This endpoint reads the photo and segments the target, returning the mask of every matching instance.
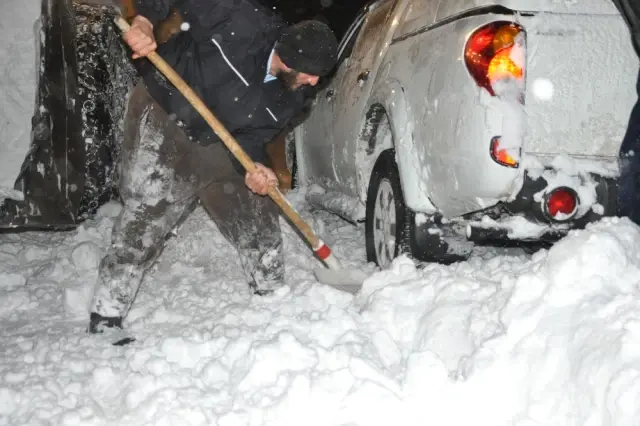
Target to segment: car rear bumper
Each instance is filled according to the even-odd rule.
[[[574,158],[568,162],[557,161],[543,167],[540,163],[529,171],[524,171],[519,192],[509,200],[470,214],[452,218],[444,218],[440,215],[417,215],[412,226],[411,252],[418,259],[423,261],[449,263],[465,259],[471,252],[474,243],[491,245],[530,244],[534,246],[550,244],[562,238],[572,229],[580,229],[607,216],[615,216],[617,212],[618,177],[615,159],[592,159],[583,164]],[[547,205],[548,195],[558,188],[569,188],[579,196],[573,213],[555,218],[550,216]],[[585,164],[595,166],[589,173],[585,169]],[[572,174],[559,171],[572,169],[574,165]]]
[[[567,234],[568,230],[584,228],[588,223],[597,221],[607,216],[615,216],[617,211],[617,197],[618,181],[616,177],[592,173],[583,173],[568,179],[558,178],[557,171],[549,167],[545,167],[545,173],[532,175],[525,171],[522,188],[512,201],[496,206],[490,214],[484,214],[481,218],[468,221],[466,228],[466,238],[475,242],[486,242],[494,240],[555,241]],[[547,195],[558,187],[566,187],[576,192],[578,200],[575,215],[564,220],[557,220],[549,214],[546,204]]]

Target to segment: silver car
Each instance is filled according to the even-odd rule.
[[[617,155],[635,97],[633,90],[638,63],[624,20],[610,0],[557,1],[553,0],[378,0],[367,5],[357,17],[340,43],[339,63],[333,75],[322,81],[309,115],[290,135],[288,158],[299,186],[305,187],[307,200],[314,206],[334,212],[352,221],[366,221],[367,258],[384,267],[400,253],[409,252],[419,259],[446,263],[466,258],[474,243],[517,241],[553,242],[571,230],[615,214]]]

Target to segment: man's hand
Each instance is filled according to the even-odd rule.
[[[277,187],[278,183],[278,180],[273,170],[259,163],[256,163],[256,168],[255,172],[246,174],[245,179],[245,183],[250,190],[255,193],[261,195],[266,195],[270,187]]]
[[[153,32],[153,26],[148,19],[140,15],[138,15],[133,19],[130,30],[123,35],[125,42],[130,46],[134,53],[133,55],[133,59],[137,59],[141,57],[145,57],[156,50],[157,46]]]

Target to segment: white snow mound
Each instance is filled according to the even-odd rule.
[[[393,269],[369,280],[359,302],[363,314],[386,330],[407,363],[402,385],[406,402],[411,401],[416,413],[422,403],[424,413],[411,419],[416,423],[432,424],[551,425],[633,425],[640,419],[640,409],[635,402],[640,396],[640,308],[638,289],[640,282],[640,230],[627,220],[609,219],[581,231],[574,232],[547,252],[540,252],[523,265],[517,258],[494,258],[483,264],[477,259],[450,269],[434,265],[418,273],[408,259],[398,260]]]
[[[356,297],[323,286],[313,280],[314,261],[303,243],[283,221],[287,262],[287,285],[273,296],[258,297],[250,295],[233,251],[201,209],[196,210],[168,246],[160,260],[146,278],[125,326],[138,340],[125,347],[112,346],[106,339],[86,334],[87,305],[96,276],[93,266],[108,244],[114,208],[107,205],[96,219],[87,222],[74,232],[0,235],[0,342],[0,424],[227,425],[425,425],[636,425],[640,414],[640,304],[637,291],[640,278],[640,229],[626,220],[609,219],[574,232],[550,249],[533,255],[485,253],[453,266],[429,265],[422,268],[406,257],[399,258],[389,270],[373,274]],[[301,210],[348,265],[363,265],[363,231],[329,215]]]

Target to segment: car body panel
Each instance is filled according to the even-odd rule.
[[[475,29],[500,17],[479,15],[464,18],[419,34],[394,44],[386,55],[391,67],[390,74],[396,77],[403,87],[412,88],[406,91],[410,108],[413,114],[415,145],[417,149],[413,154],[422,166],[419,176],[422,184],[417,190],[405,189],[405,201],[409,207],[417,211],[423,211],[420,207],[428,199],[446,216],[455,216],[491,206],[501,198],[508,197],[513,191],[512,183],[520,171],[499,166],[488,155],[491,136],[502,134],[505,117],[503,111],[508,110],[499,99],[493,98],[470,79],[466,68],[460,58],[462,54],[460,47],[464,45],[467,35]]]
[[[355,176],[357,171],[353,159],[361,142],[359,136],[362,129],[359,125],[364,117],[364,108],[372,88],[373,78],[365,80],[361,78],[367,73],[372,76],[376,74],[385,52],[393,37],[397,24],[392,22],[395,17],[403,11],[399,10],[407,1],[382,0],[369,5],[368,12],[355,41],[351,55],[340,66],[329,84],[318,98],[312,112],[305,125],[305,132],[311,137],[306,137],[306,157],[314,160],[305,166],[312,175],[332,176],[324,183],[333,189],[338,189],[351,196],[357,196]],[[327,146],[334,147],[339,146],[343,149],[326,152]],[[359,84],[358,79],[364,80]]]
[[[427,197],[413,195],[427,193],[427,185],[422,172],[423,168],[419,156],[414,154],[420,150],[416,144],[414,120],[408,99],[409,94],[405,92],[399,80],[387,78],[381,82],[376,82],[375,89],[370,98],[367,110],[373,110],[374,106],[383,105],[388,122],[382,121],[380,125],[389,126],[392,138],[391,140],[386,139],[384,131],[376,137],[375,146],[370,152],[361,151],[356,161],[359,165],[358,170],[358,189],[361,200],[365,200],[370,176],[377,157],[381,151],[394,147],[396,152],[396,161],[401,171],[400,178],[401,186],[405,195],[405,201],[410,208],[416,211],[429,212],[435,212],[435,208]],[[385,69],[379,78],[384,79],[389,72]],[[387,69],[391,64],[385,64]]]
[[[406,6],[405,12],[399,25],[395,36],[400,36],[418,31],[435,23],[441,1],[442,0],[411,0]]]
[[[579,16],[568,14],[545,14],[528,17],[520,17],[519,21],[527,28],[527,83],[526,98],[527,130],[523,147],[527,153],[550,155],[568,154],[581,156],[616,157],[628,123],[628,117],[637,97],[632,89],[636,81],[637,57],[631,53],[633,48],[628,29],[621,16]]]
[[[344,147],[341,158],[345,160],[337,169],[341,179],[342,185],[349,195],[358,195],[352,191],[358,183],[351,177],[356,176],[359,165],[358,161],[353,161],[359,153],[363,152],[366,148],[367,141],[362,139],[362,134],[366,132],[366,123],[362,121],[366,116],[366,107],[369,97],[374,86],[374,76],[378,76],[378,70],[384,58],[384,54],[393,37],[398,21],[395,17],[401,13],[406,1],[395,2],[390,0],[386,0],[378,3],[374,9],[369,12],[356,41],[348,66],[343,67],[344,73],[337,82],[335,99],[332,103],[333,120],[328,123],[335,123],[332,134],[332,145]]]

